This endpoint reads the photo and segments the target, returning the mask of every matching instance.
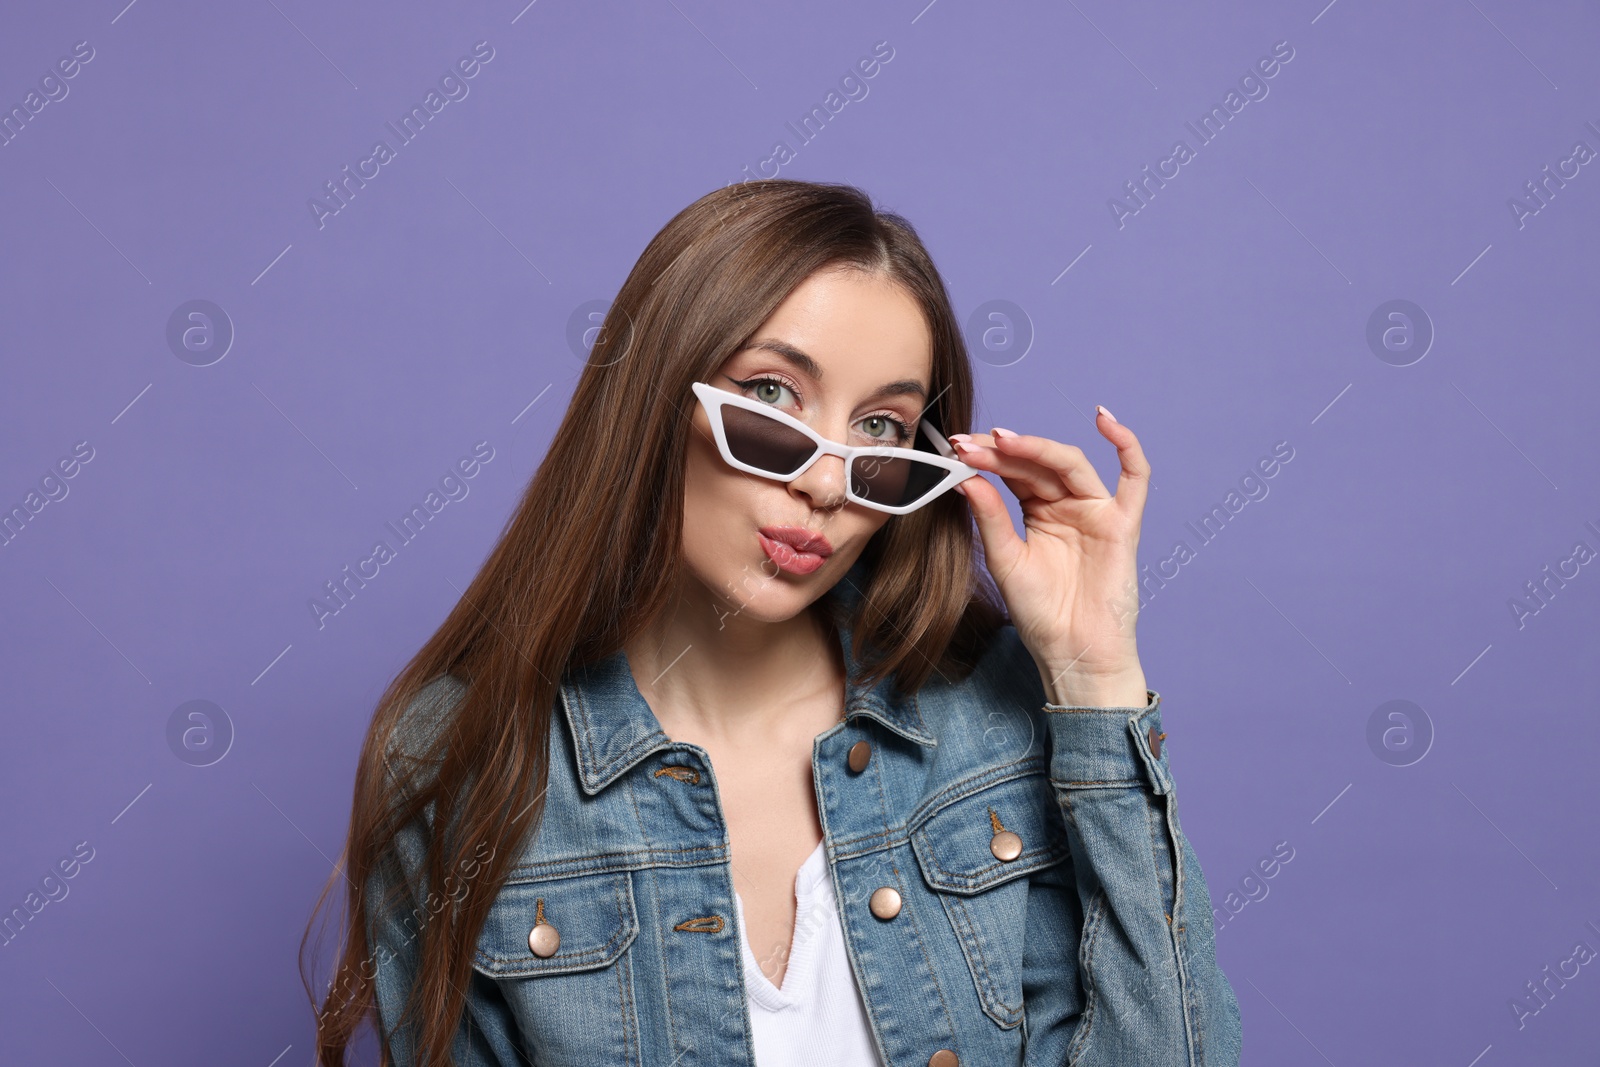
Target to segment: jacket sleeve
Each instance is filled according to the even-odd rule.
[[[383,1067],[417,1067],[416,1039],[420,1028],[412,1021],[403,1027],[399,1023],[417,974],[422,932],[427,923],[442,921],[453,885],[447,877],[444,892],[429,891],[423,871],[434,813],[430,802],[422,818],[407,825],[396,835],[389,863],[376,865],[366,884],[368,946],[371,956],[364,973],[373,973]],[[530,1063],[522,1052],[515,1020],[496,981],[471,969],[462,1016],[452,1042],[451,1058],[458,1067],[513,1067]],[[443,725],[442,714],[464,690],[455,679],[447,676],[430,683],[405,711],[390,750],[390,759],[415,757]],[[393,892],[394,878],[404,879],[399,903],[385,907],[385,895]]]
[[[1059,936],[1029,937],[1024,959],[1024,987],[1037,993],[1029,1007],[1029,1065],[1089,1067],[1220,1067],[1238,1065],[1242,1040],[1237,997],[1217,963],[1210,896],[1197,858],[1180,826],[1177,800],[1162,732],[1160,694],[1148,690],[1145,708],[1042,705],[1050,748],[1050,776],[1068,835],[1072,863],[1062,864],[1056,884],[1038,887],[1070,897],[1063,907],[1042,910],[1053,925],[1069,917],[1078,928],[1076,967],[1053,958],[1068,941]],[[1061,989],[1062,976],[1076,973],[1077,988]]]
[[[381,897],[369,896],[369,944],[376,970],[377,1019],[385,1067],[414,1067],[418,1063],[415,1042],[419,1029],[414,1023],[402,1028],[398,1025],[416,976],[420,939],[419,923],[429,912],[416,906],[414,898],[407,897],[408,910],[393,914],[378,905]],[[451,1047],[451,1058],[458,1067],[512,1067],[530,1062],[518,1050],[516,1025],[495,981],[473,969],[466,991],[466,1005]],[[372,882],[375,891],[382,892],[381,883]]]

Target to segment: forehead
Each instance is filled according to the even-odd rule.
[[[821,384],[830,393],[868,393],[890,380],[912,379],[928,385],[931,373],[932,337],[918,302],[902,285],[890,279],[850,270],[828,270],[814,274],[796,287],[755,333],[752,340],[777,339],[810,357],[822,373]],[[761,353],[745,352],[747,357]]]

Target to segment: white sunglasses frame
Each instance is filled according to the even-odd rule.
[[[694,382],[692,388],[708,415],[716,445],[725,462],[737,469],[786,484],[798,478],[824,455],[835,455],[844,459],[847,475],[853,459],[860,457],[907,458],[945,468],[946,476],[921,498],[909,505],[891,506],[860,497],[854,491],[851,477],[846,478],[846,494],[849,501],[897,516],[919,509],[980,470],[958,459],[948,440],[924,417],[918,426],[939,451],[938,455],[919,450],[893,446],[849,446],[825,438],[801,421],[773,406],[703,382]],[[819,446],[812,456],[788,475],[780,475],[742,462],[734,456],[726,439],[721,409],[726,404],[755,412],[798,431]]]

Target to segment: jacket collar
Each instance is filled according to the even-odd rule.
[[[620,649],[592,663],[567,669],[560,686],[561,701],[574,743],[579,777],[584,791],[593,796],[644,758],[673,744],[635,684],[624,650]],[[891,675],[866,688],[856,682],[861,667],[851,651],[851,624],[870,573],[859,558],[827,595],[840,600],[845,621],[836,628],[847,670],[846,721],[857,715],[874,719],[899,735],[924,746],[937,746],[937,740],[927,731],[914,696],[900,694]]]

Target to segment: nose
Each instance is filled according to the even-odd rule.
[[[825,455],[820,457],[797,478],[788,484],[790,491],[805,498],[812,509],[828,511],[836,510],[847,502],[846,481],[847,474],[843,458],[831,455]]]

